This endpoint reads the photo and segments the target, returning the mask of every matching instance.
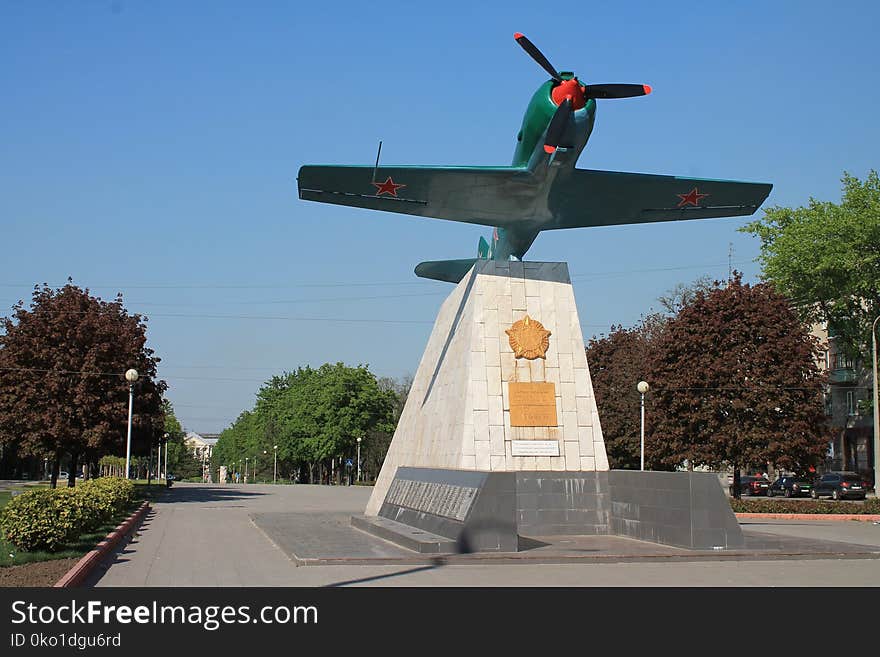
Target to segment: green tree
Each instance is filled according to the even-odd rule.
[[[815,342],[788,302],[768,284],[744,285],[738,272],[723,288],[720,283],[709,293],[698,292],[665,327],[652,345],[648,380],[651,385],[646,458],[655,468],[675,468],[685,463],[718,467],[728,463],[738,468],[770,463],[793,470],[804,470],[823,456],[827,446],[824,430],[823,377],[817,369]]]
[[[222,431],[212,453],[212,471],[222,465],[231,468],[231,474],[239,470],[239,462],[241,462],[241,472],[244,473],[245,458],[252,459],[257,450],[262,451],[261,444],[261,435],[256,411],[243,411],[231,426]]]
[[[880,179],[873,169],[863,182],[845,172],[842,179],[842,198],[839,204],[811,199],[806,207],[791,208],[778,206],[765,210],[764,217],[748,224],[740,230],[760,237],[761,243],[761,260],[765,279],[773,282],[778,290],[796,302],[802,316],[811,321],[827,322],[838,337],[838,343],[849,356],[858,357],[865,363],[869,360],[871,323],[880,313]]]
[[[314,451],[310,438],[318,432],[319,428],[304,406],[310,403],[311,390],[318,376],[318,371],[306,366],[270,379],[257,393],[257,402],[246,442],[250,452],[257,454],[278,445],[278,456],[284,476],[305,464],[312,464],[321,459]]]
[[[222,432],[214,452],[216,465],[236,465],[247,458],[252,465],[257,460],[260,473],[266,473],[277,449],[279,476],[285,478],[295,474],[308,481],[325,480],[324,474],[335,468],[337,479],[343,474],[340,465],[347,458],[355,459],[358,437],[362,438],[364,448],[377,449],[393,431],[400,401],[397,391],[381,385],[366,366],[350,367],[339,363],[322,365],[318,368],[304,367],[272,377],[257,393],[257,401],[252,411],[244,411],[231,426]]]
[[[381,389],[374,375],[364,365],[354,368],[339,363],[322,365],[308,381],[301,391],[303,402],[298,405],[294,420],[299,426],[300,435],[305,436],[305,443],[311,455],[320,462],[335,461],[355,457],[357,437],[365,438],[372,432],[391,433],[394,428],[394,411],[397,399],[394,391]],[[337,481],[341,475],[341,470],[336,470]]]
[[[361,448],[362,480],[367,481],[374,481],[378,476],[393,438],[393,430],[372,430],[362,440]],[[393,421],[395,428],[399,420],[409,395],[413,380],[412,375],[406,375],[401,378],[384,377],[377,380],[380,389],[393,393],[395,400],[393,412]]]

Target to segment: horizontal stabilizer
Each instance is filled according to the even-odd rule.
[[[468,259],[462,259],[431,261],[426,261],[417,265],[415,269],[415,274],[420,277],[430,279],[454,283],[459,283],[462,279],[471,269],[478,259],[470,258]]]

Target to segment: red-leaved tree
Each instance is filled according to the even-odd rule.
[[[654,468],[674,468],[689,460],[690,464],[717,467],[727,463],[737,468],[769,464],[795,470],[804,470],[823,456],[828,446],[824,428],[823,378],[816,363],[816,344],[788,301],[768,284],[744,285],[738,273],[732,280],[707,292],[698,292],[666,325],[664,331],[652,342],[648,380],[651,385],[646,457]]]
[[[44,285],[35,287],[29,309],[20,302],[13,308],[13,317],[0,319],[3,333],[0,337],[0,440],[28,455],[53,459],[52,483],[55,487],[62,458],[70,457],[68,486],[74,486],[77,464],[94,463],[104,454],[124,454],[128,414],[128,386],[123,373],[130,368],[138,370],[133,419],[133,449],[153,442],[163,429],[162,394],[166,388],[165,382],[156,379],[157,359],[146,345],[146,327],[143,318],[137,314],[129,315],[123,307],[121,295],[109,303],[70,283],[57,290]]]
[[[662,333],[667,319],[659,315],[650,315],[634,328],[626,329],[621,326],[613,326],[608,336],[593,337],[587,344],[586,352],[610,466],[614,469],[638,469],[640,465],[640,394],[637,390],[637,383],[649,376],[648,365],[652,342]]]

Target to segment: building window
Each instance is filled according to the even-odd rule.
[[[847,391],[846,396],[846,400],[847,412],[849,416],[853,416],[857,415],[857,407],[854,392],[852,391]]]
[[[853,362],[852,358],[842,353],[835,353],[834,356],[834,369],[853,369]]]

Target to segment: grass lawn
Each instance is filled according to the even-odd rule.
[[[0,567],[51,560],[81,557],[88,552],[132,512],[128,512],[101,526],[93,532],[82,535],[77,539],[68,544],[62,549],[56,552],[36,551],[32,552],[20,551],[2,537],[0,539]]]
[[[92,532],[83,534],[56,552],[38,551],[31,552],[20,551],[0,534],[0,567],[53,560],[73,558],[79,558],[91,550],[124,520],[136,510],[144,500],[153,501],[168,493],[163,481],[161,485],[154,483],[149,486],[144,482],[135,482],[135,502],[125,511]],[[12,497],[11,492],[0,492],[0,509],[7,504]]]

